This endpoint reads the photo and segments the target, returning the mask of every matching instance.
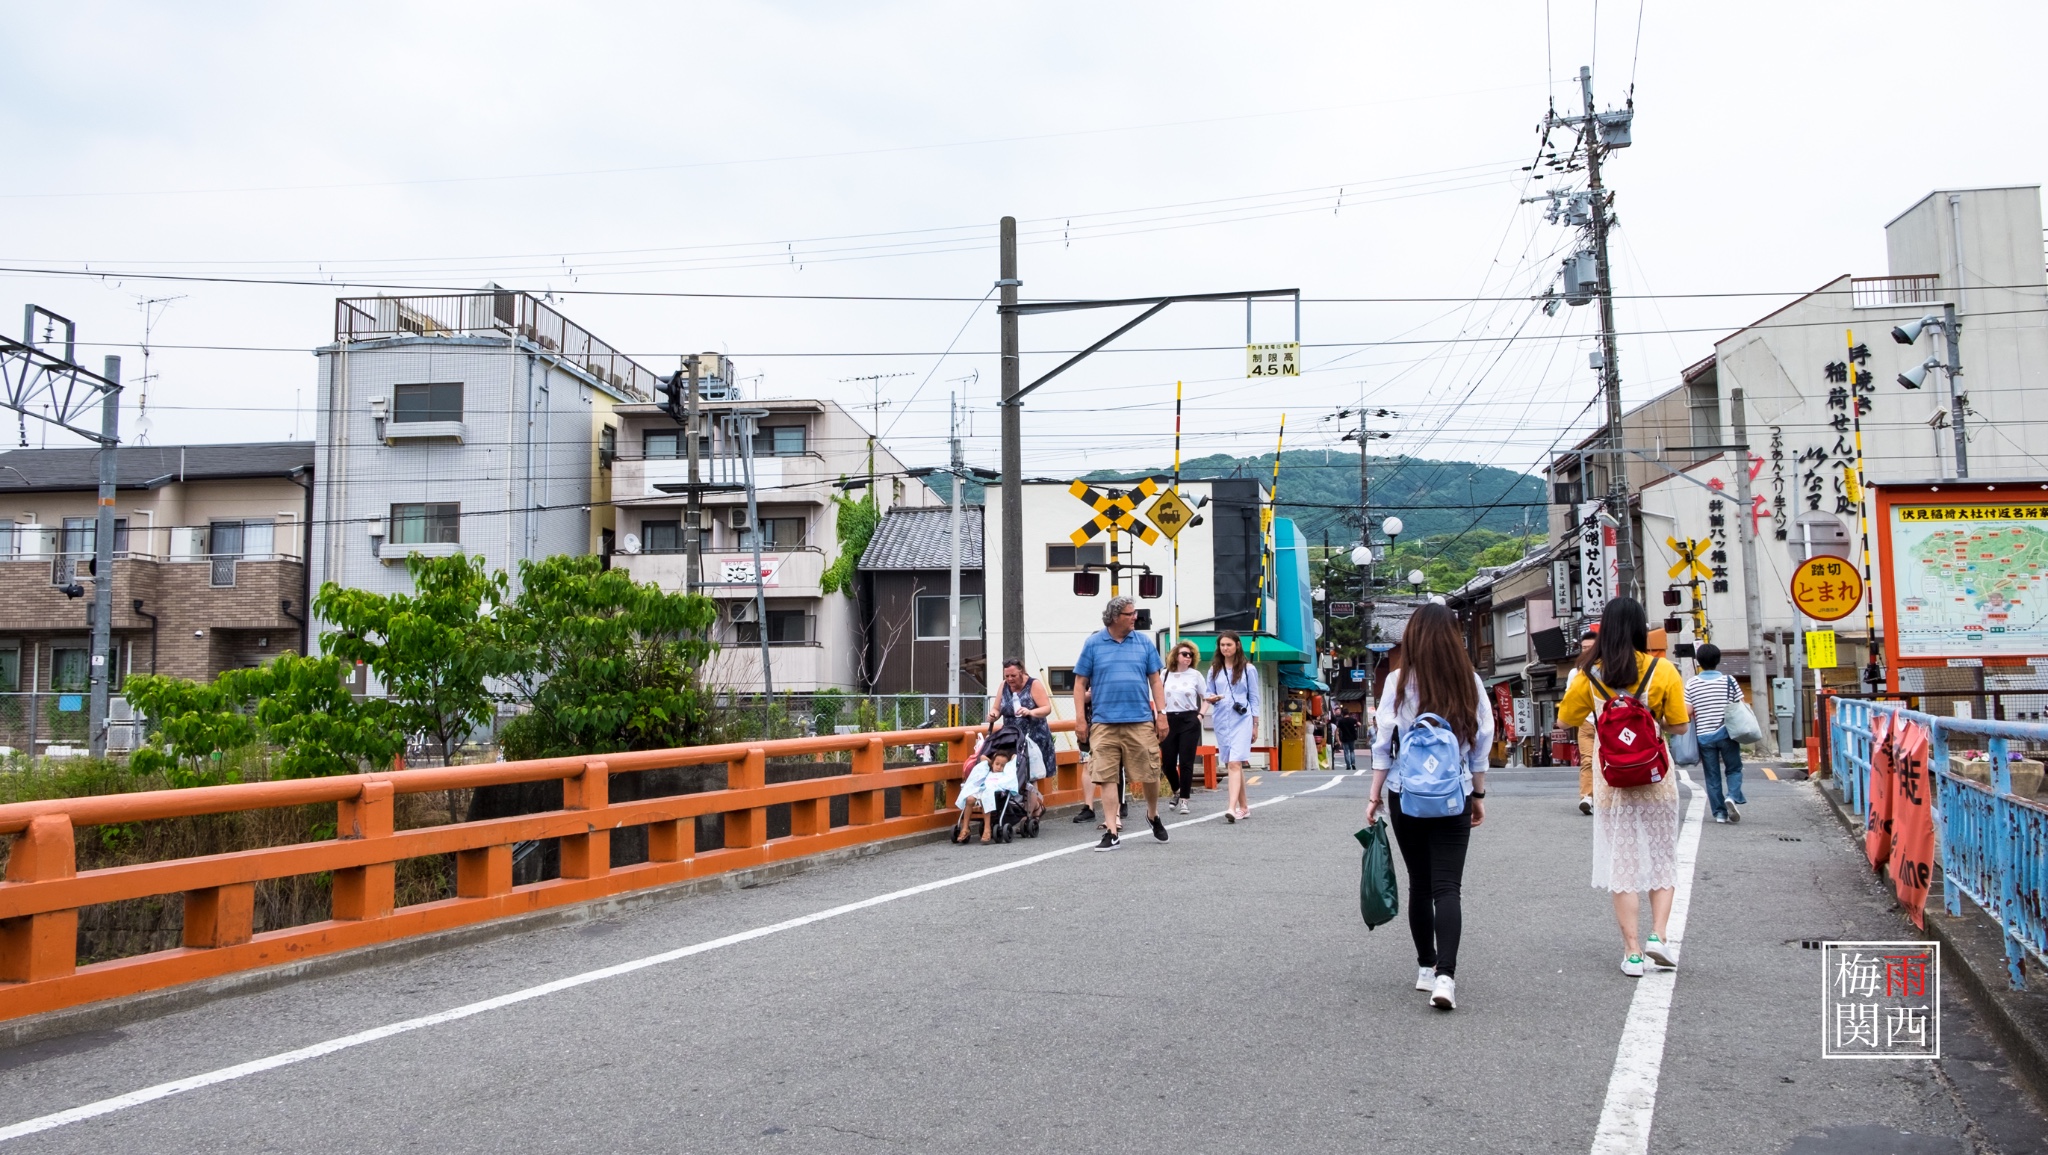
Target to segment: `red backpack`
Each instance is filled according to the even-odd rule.
[[[1604,686],[1588,672],[1592,688],[1602,704],[1595,721],[1597,748],[1603,776],[1610,787],[1631,788],[1649,785],[1662,781],[1669,769],[1669,757],[1657,721],[1642,699],[1659,659],[1653,658],[1633,690],[1617,694],[1603,694]]]

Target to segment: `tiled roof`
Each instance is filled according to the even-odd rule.
[[[123,445],[117,451],[117,487],[127,489],[149,488],[179,480],[218,480],[285,476],[295,469],[314,465],[314,443],[310,441],[279,442],[190,445]],[[17,449],[0,454],[0,492],[33,492],[95,489],[98,484],[99,449],[88,447],[45,449]]]
[[[858,566],[863,570],[941,570],[951,568],[950,508],[921,507],[908,509],[893,509],[886,513],[871,538]],[[983,508],[965,506],[961,512],[961,568],[980,571],[983,564]]]

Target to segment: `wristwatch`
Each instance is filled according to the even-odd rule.
[[[1482,800],[1486,798],[1486,793],[1482,790],[1471,793],[1470,798]]]

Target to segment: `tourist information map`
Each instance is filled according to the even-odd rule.
[[[1898,655],[1903,658],[2048,655],[2048,509],[2048,504],[1895,505],[1890,509],[1893,599],[1898,611]]]

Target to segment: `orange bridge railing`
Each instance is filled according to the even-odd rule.
[[[0,835],[13,837],[0,894],[0,1021],[897,837],[945,828],[957,817],[950,804],[977,727],[785,739],[701,747],[61,799],[0,806]],[[79,828],[324,803],[336,806],[336,837],[327,840],[78,872],[73,838]],[[77,966],[79,908],[158,896],[183,896],[182,947]],[[564,785],[561,810],[403,830],[393,829],[395,795],[550,781]],[[331,871],[331,919],[254,934],[257,882]],[[728,767],[725,789],[611,803],[609,775],[723,763]],[[455,897],[400,907],[395,905],[395,866],[403,860],[448,853],[455,856]],[[560,877],[527,885],[513,885],[514,844],[560,838]],[[768,760],[821,754],[850,754],[851,773],[768,784]],[[616,868],[610,864],[611,831],[645,826],[648,861]],[[1079,799],[1077,755],[1064,750],[1044,792],[1051,806]],[[946,754],[931,763],[886,767],[886,748],[944,743]],[[696,818],[723,816],[723,846],[697,849]],[[769,839],[766,808],[787,804],[791,834]],[[848,823],[831,826],[831,800],[846,797]],[[885,790],[899,790],[899,817],[886,817]]]

